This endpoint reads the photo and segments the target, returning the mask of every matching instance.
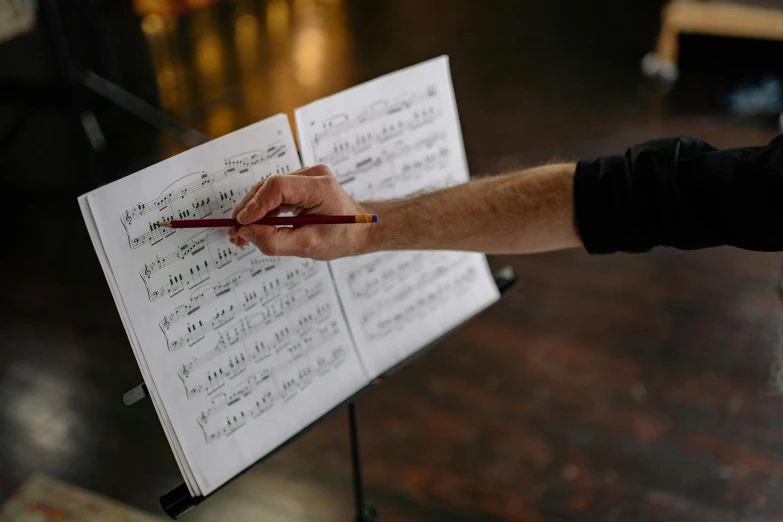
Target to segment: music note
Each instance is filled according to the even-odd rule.
[[[328,165],[344,189],[357,200],[383,201],[404,198],[454,184],[466,182],[469,178],[446,59],[438,59],[352,89],[350,93],[340,93],[296,110],[296,120],[309,123],[299,128],[303,158]],[[496,293],[483,256],[465,253],[400,252],[374,254],[336,260],[330,263],[346,315],[365,363],[372,374],[382,372],[428,341],[443,325],[446,317],[464,317],[495,299]],[[310,318],[304,317],[300,328],[309,335]],[[319,354],[316,360],[325,365],[326,354]],[[456,299],[472,292],[476,298]]]
[[[247,456],[271,451],[279,439],[293,437],[300,422],[281,422],[285,418],[299,418],[304,426],[314,420],[313,413],[332,409],[334,398],[357,390],[367,378],[352,344],[327,264],[296,258],[263,256],[255,246],[238,247],[230,243],[226,228],[183,230],[160,227],[163,220],[228,216],[253,186],[273,175],[285,175],[301,168],[286,116],[281,115],[217,139],[96,190],[79,199],[85,221],[118,304],[139,365],[191,494],[206,494],[240,470],[234,464],[247,460]],[[342,146],[342,152],[370,147],[372,135],[352,132]],[[336,361],[332,352],[339,346],[350,347],[341,363]]]
[[[214,172],[198,172],[185,176],[173,184],[157,197],[144,203],[139,203],[122,213],[121,221],[128,237],[129,244],[133,249],[148,245],[153,245],[168,236],[173,229],[160,229],[155,226],[158,222],[176,219],[201,219],[211,215],[216,208],[225,213],[232,209],[255,182],[261,180],[251,178],[234,192],[234,187],[218,188],[214,186],[233,182],[234,178],[248,175],[253,167],[270,162],[277,162],[274,171],[261,175],[262,179],[281,169],[279,162],[286,157],[287,147],[282,143],[275,143],[263,151],[254,151],[235,156],[224,161],[225,168]],[[149,222],[150,229],[139,233],[134,225],[137,219],[151,213],[155,215],[155,219]]]

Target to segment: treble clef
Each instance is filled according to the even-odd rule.
[[[152,268],[147,264],[146,263],[143,270],[143,274],[145,278],[149,279],[151,276],[152,272]]]
[[[129,225],[131,224],[133,219],[129,211],[126,210],[126,211],[123,217],[123,220]]]
[[[169,329],[171,325],[171,323],[170,316],[167,316],[163,319],[162,324],[165,329]]]

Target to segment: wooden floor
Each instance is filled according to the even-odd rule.
[[[360,400],[361,432],[368,494],[386,521],[516,521],[779,520],[783,517],[783,399],[769,386],[770,371],[783,329],[783,307],[778,289],[782,256],[721,248],[696,253],[659,249],[649,255],[593,257],[577,251],[522,257],[491,257],[492,267],[513,266],[521,282],[504,300]],[[720,90],[743,73],[720,68],[711,50],[729,44],[701,38],[683,42],[681,83],[668,96],[642,83],[637,62],[654,42],[658,3],[589,2],[252,1],[235,1],[211,6],[169,24],[153,17],[144,20],[163,106],[213,137],[381,74],[445,53],[449,54],[469,162],[474,173],[493,173],[564,157],[574,158],[622,152],[631,143],[666,135],[693,134],[725,147],[766,143],[777,131],[768,121],[739,119],[721,112]],[[123,408],[120,394],[140,382],[140,375],[74,200],[87,187],[65,130],[56,135],[59,112],[38,114],[0,159],[5,208],[19,223],[6,230],[0,268],[5,274],[0,311],[0,496],[7,496],[29,473],[42,472],[157,513],[159,495],[182,481],[151,405]],[[214,496],[185,518],[192,521],[345,521],[353,519],[345,412],[340,412]],[[130,121],[110,135],[108,176],[118,175],[183,149],[172,141]],[[735,42],[749,53],[783,51],[769,43]],[[42,149],[35,136],[57,136]]]

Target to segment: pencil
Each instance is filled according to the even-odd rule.
[[[252,223],[253,224],[274,225],[278,226],[293,225],[299,226],[303,225],[324,224],[352,224],[375,223],[379,222],[377,214],[360,214],[358,215],[349,215],[327,216],[326,215],[314,216],[274,217],[266,217]],[[198,219],[196,220],[176,220],[166,221],[158,223],[158,227],[171,228],[200,228],[229,227],[242,226],[236,219]]]

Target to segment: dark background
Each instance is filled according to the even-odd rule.
[[[388,521],[611,520],[778,520],[783,514],[783,401],[770,384],[770,372],[783,323],[779,291],[781,256],[721,248],[695,252],[660,249],[648,255],[591,257],[579,250],[522,257],[490,257],[493,268],[513,265],[521,281],[511,295],[361,399],[363,447],[369,495]],[[68,3],[62,14],[75,64],[101,72],[212,138],[369,79],[442,54],[449,55],[469,164],[474,174],[496,173],[560,158],[575,159],[622,152],[628,145],[655,137],[689,134],[725,147],[765,144],[778,132],[774,117],[739,117],[725,109],[724,96],[739,85],[783,72],[783,43],[696,36],[681,37],[680,81],[670,90],[641,78],[638,61],[655,46],[662,2],[593,1],[227,0],[169,17],[134,11],[131,2],[94,3],[105,14],[98,29]],[[92,159],[72,118],[70,95],[56,68],[42,24],[32,32],[0,45],[0,169],[5,227],[0,268],[4,274],[0,310],[0,498],[9,495],[28,475],[42,472],[157,513],[159,495],[182,481],[150,403],[123,408],[120,395],[142,380],[76,204],[77,195],[186,149],[174,139],[88,93],[83,100],[100,122],[107,146]],[[288,448],[258,466],[187,516],[187,520],[343,521],[351,518],[350,473],[344,412],[339,412]]]

